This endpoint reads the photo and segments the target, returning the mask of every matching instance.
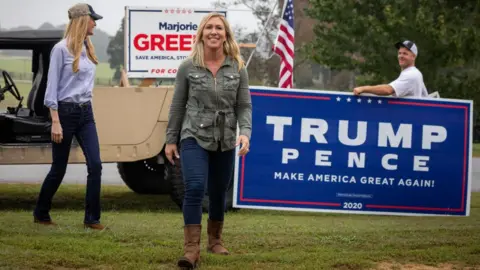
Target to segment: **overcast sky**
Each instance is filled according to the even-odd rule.
[[[114,35],[120,26],[120,22],[125,13],[124,6],[143,6],[166,7],[187,7],[208,8],[212,7],[213,0],[91,0],[87,1],[81,0],[0,0],[0,26],[3,28],[10,28],[20,26],[28,26],[36,28],[45,22],[49,22],[56,26],[62,24],[67,23],[68,19],[67,15],[67,11],[69,7],[79,2],[89,3],[94,9],[98,13],[105,17],[97,23],[97,27],[111,35]],[[244,6],[232,7],[228,14],[229,20],[232,26],[241,25],[249,30],[253,30],[257,28],[257,21],[251,12]]]

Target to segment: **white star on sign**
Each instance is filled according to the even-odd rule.
[[[378,100],[378,104],[382,104],[382,101],[380,100]]]
[[[341,101],[341,99],[342,98],[338,97],[336,98],[337,102]]]
[[[351,100],[350,96],[348,99],[347,97],[347,102],[350,102]]]
[[[361,103],[361,99],[359,97],[357,100],[358,103]]]
[[[371,103],[373,101],[370,99],[368,99],[368,103]]]

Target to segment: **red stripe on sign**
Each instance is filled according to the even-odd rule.
[[[261,93],[251,93],[252,96],[264,96],[271,97],[290,98],[304,99],[321,100],[331,100],[331,98],[330,97],[312,96],[297,95],[287,94],[279,94]]]

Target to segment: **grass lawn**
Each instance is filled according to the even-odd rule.
[[[247,210],[227,213],[224,237],[227,246],[232,254],[228,256],[216,256],[205,253],[206,233],[205,227],[202,236],[202,269],[402,269],[399,265],[417,267],[407,269],[469,269],[463,266],[480,266],[480,193],[473,193],[470,217],[404,217],[353,215]],[[111,228],[107,231],[99,232],[82,229],[84,185],[62,185],[54,199],[52,218],[60,225],[56,228],[46,227],[32,223],[31,213],[40,185],[14,184],[0,184],[0,269],[15,269],[175,269],[177,259],[182,253],[183,234],[181,213],[167,196],[138,196],[122,186],[103,186],[103,206],[102,221]],[[459,268],[435,268],[444,265]],[[432,268],[420,268],[419,265],[428,265]]]
[[[29,58],[12,57],[6,56],[0,56],[0,68],[9,71],[7,72],[27,73],[31,73],[31,59]],[[96,77],[98,78],[111,79],[115,71],[110,68],[109,63],[102,62],[97,66]]]
[[[472,147],[472,156],[476,157],[480,157],[480,144],[473,144]]]
[[[23,104],[25,108],[27,103],[28,97],[28,95],[31,89],[31,83],[19,82],[15,81],[15,85],[16,85],[20,93],[24,98],[24,99],[22,103]],[[1,101],[0,106],[0,111],[4,111],[7,107],[16,107],[18,104],[18,102],[9,91],[8,93],[5,93],[5,100]],[[0,83],[2,87],[4,87],[3,80],[0,75]]]

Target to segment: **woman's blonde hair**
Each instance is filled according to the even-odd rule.
[[[88,25],[91,18],[87,15],[72,19],[68,24],[65,32],[63,37],[67,39],[67,46],[69,51],[74,57],[72,68],[74,73],[78,72],[79,68],[79,61],[84,43],[86,39],[86,44],[87,56],[93,63],[98,64],[98,61],[93,44],[87,34]]]
[[[204,56],[203,31],[208,21],[212,18],[220,18],[225,26],[226,40],[223,45],[223,51],[227,56],[231,56],[238,64],[238,70],[244,67],[244,62],[242,58],[240,53],[240,49],[236,41],[235,41],[233,32],[228,22],[223,15],[215,12],[211,12],[203,18],[197,31],[195,42],[191,55],[195,64],[205,67]]]

